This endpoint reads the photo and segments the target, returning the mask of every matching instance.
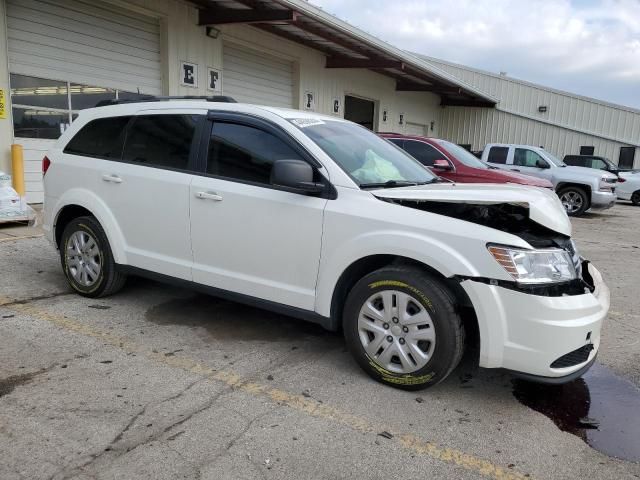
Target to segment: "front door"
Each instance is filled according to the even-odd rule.
[[[214,116],[207,151],[206,174],[195,177],[191,186],[191,229],[194,260],[193,277],[195,282],[221,289],[307,310],[314,310],[315,290],[320,255],[324,209],[327,203],[326,199],[283,191],[270,184],[272,162],[279,159],[305,159],[305,154],[282,133],[269,124],[241,115],[225,115],[218,118]]]
[[[536,152],[526,148],[514,148],[513,164],[509,168],[510,170],[533,176],[550,180],[552,175],[551,172],[549,162]],[[547,167],[541,169],[541,165]]]

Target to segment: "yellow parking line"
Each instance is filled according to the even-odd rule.
[[[14,311],[52,324],[67,331],[98,339],[126,352],[142,356],[164,365],[207,377],[249,394],[264,396],[280,404],[284,404],[298,411],[311,416],[326,419],[360,432],[369,433],[388,431],[394,435],[392,439],[411,452],[430,457],[449,464],[455,465],[492,479],[501,480],[531,480],[531,478],[513,470],[504,468],[468,453],[425,440],[411,434],[396,432],[383,426],[371,424],[365,419],[340,410],[331,406],[297,394],[274,388],[268,385],[248,381],[236,373],[216,369],[187,357],[172,356],[168,357],[161,353],[156,353],[126,338],[96,329],[86,324],[82,324],[60,315],[54,314],[28,304],[14,304],[5,307]],[[11,299],[0,296],[0,305],[12,303]]]
[[[14,236],[7,238],[0,239],[0,243],[5,242],[15,241],[25,239],[37,238],[42,237],[45,235],[43,234],[36,234],[34,235],[18,236]]]

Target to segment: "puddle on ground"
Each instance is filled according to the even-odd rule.
[[[592,447],[610,456],[640,463],[640,391],[631,383],[617,376],[603,366],[595,364],[584,377],[564,385],[552,386],[533,383],[522,380],[514,380],[514,395],[520,402],[552,419],[561,430],[571,433],[579,437]]]
[[[319,326],[311,323],[264,310],[206,295],[199,294],[192,297],[176,299],[157,305],[149,309],[146,314],[147,320],[160,325],[178,325],[204,328],[213,339],[219,340],[230,339],[242,341],[282,341],[300,339],[307,337],[322,337],[328,339],[336,337]]]

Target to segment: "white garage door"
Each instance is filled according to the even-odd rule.
[[[404,133],[408,135],[412,135],[425,136],[426,129],[425,125],[415,123],[407,122],[405,127],[405,131]]]
[[[126,96],[127,92],[153,94],[162,94],[162,83],[160,45],[160,28],[158,20],[112,7],[96,1],[62,0],[7,0],[7,16],[9,67],[12,77],[12,100],[16,142],[24,145],[27,200],[32,203],[42,201],[42,188],[40,164],[43,154],[53,143],[78,110],[95,105],[95,100]],[[69,102],[64,102],[65,93],[69,93]]]
[[[224,44],[223,65],[224,69],[223,82],[223,92],[241,102],[280,107],[293,108],[293,63],[255,51],[228,44]]]

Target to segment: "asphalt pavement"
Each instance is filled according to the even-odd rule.
[[[359,369],[347,352],[341,335],[280,315],[141,279],[131,279],[121,293],[98,301],[72,294],[61,272],[57,253],[35,228],[0,228],[0,479],[257,479],[427,479],[526,479],[640,479],[640,464],[605,454],[588,445],[590,432],[565,432],[550,417],[527,406],[514,396],[514,378],[500,371],[476,369],[468,357],[446,382],[423,392],[404,392],[375,383]],[[594,261],[612,290],[611,314],[604,328],[598,362],[640,396],[640,208],[621,203],[614,208],[573,220],[575,237],[582,255]]]

